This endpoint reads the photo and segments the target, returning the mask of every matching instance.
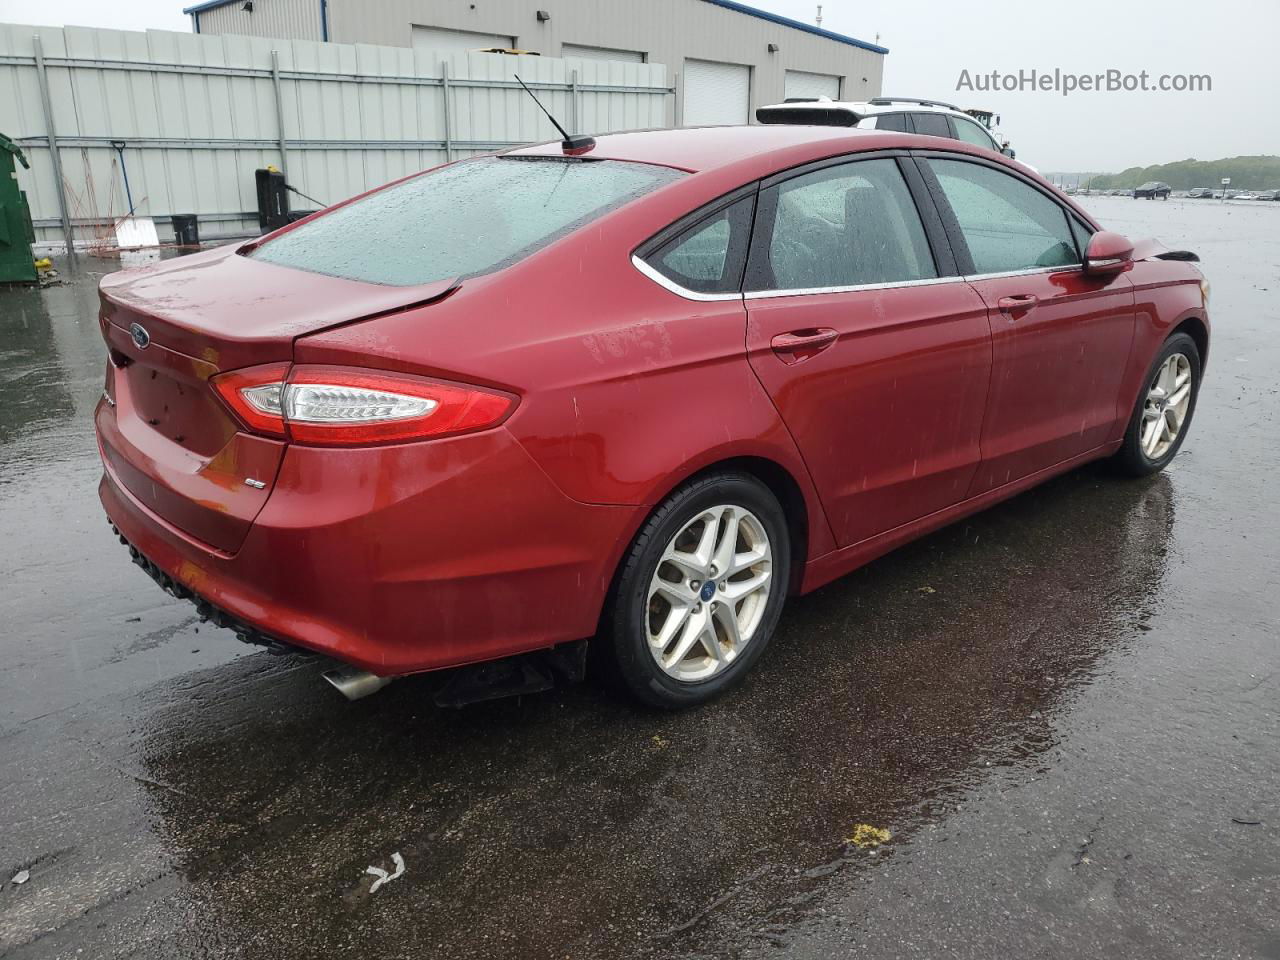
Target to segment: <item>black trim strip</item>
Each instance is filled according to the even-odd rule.
[[[934,208],[940,219],[940,224],[949,242],[949,248],[952,253],[955,268],[960,275],[971,275],[976,272],[972,257],[954,212],[948,201],[934,172],[923,157],[913,156],[912,161],[933,202]],[[955,154],[938,151],[929,155],[944,158],[958,156]]]
[[[897,163],[913,199],[935,261],[935,268],[939,277],[956,276],[960,274],[950,241],[934,200],[915,162],[909,157],[899,157]]]

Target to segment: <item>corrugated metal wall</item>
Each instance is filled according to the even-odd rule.
[[[193,15],[194,23],[199,26],[196,32],[203,34],[218,34],[233,33],[258,37],[292,39],[322,40],[321,0],[255,0],[251,10],[245,10],[243,2],[237,2],[210,9]]]
[[[663,126],[671,97],[664,66],[477,54],[438,55],[402,48],[147,31],[142,33],[81,28],[38,28],[0,24],[0,89],[16,92],[0,99],[0,131],[17,139],[32,160],[32,171],[18,170],[42,242],[60,241],[59,208],[35,59],[36,35],[43,51],[68,208],[78,245],[92,240],[100,225],[126,213],[124,173],[138,214],[157,217],[164,238],[169,215],[195,213],[201,218],[201,235],[257,232],[254,170],[269,163],[283,166],[292,185],[327,204],[445,160],[555,137],[555,131],[511,77],[517,71],[567,125],[596,132]],[[281,125],[277,111],[272,54],[278,64]],[[295,197],[295,210],[315,206]],[[112,141],[123,143],[122,163]],[[279,140],[287,141],[282,164]]]

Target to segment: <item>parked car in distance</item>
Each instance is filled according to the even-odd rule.
[[[1158,181],[1152,181],[1143,184],[1132,192],[1135,199],[1157,199],[1168,200],[1171,192],[1171,187],[1166,183]]]
[[[1190,198],[1213,198],[1214,192],[1212,188],[1194,188],[1189,191],[1188,196]]]
[[[473,665],[517,655],[534,690],[554,672],[578,676],[587,637],[603,672],[643,702],[669,708],[700,704],[738,682],[766,650],[789,596],[814,590],[902,544],[1087,462],[1104,459],[1131,476],[1162,471],[1187,437],[1209,343],[1208,290],[1196,265],[1124,239],[1021,165],[977,145],[897,132],[777,125],[651,131],[605,135],[587,145],[548,143],[457,161],[374,190],[263,237],[104,277],[98,318],[109,356],[95,426],[104,465],[99,498],[134,560],[169,590],[248,641],[313,651],[342,663],[329,679],[353,699],[400,675],[464,666],[449,677],[494,677]]]
[[[1268,201],[1275,201],[1280,198],[1280,191],[1274,190],[1264,190],[1255,195],[1255,200]]]
[[[999,143],[986,126],[957,106],[939,101],[910,98],[879,97],[868,101],[834,101],[824,97],[814,98],[791,98],[781,104],[769,105],[756,109],[757,120],[763,124],[808,124],[828,126],[850,126],[866,129],[890,130],[960,140],[1015,158],[1017,153],[1011,146]]]

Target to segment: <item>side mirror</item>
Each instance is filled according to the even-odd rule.
[[[1105,276],[1121,273],[1131,265],[1134,250],[1133,243],[1123,236],[1113,232],[1102,231],[1093,235],[1086,250],[1083,268],[1086,274],[1094,276]]]

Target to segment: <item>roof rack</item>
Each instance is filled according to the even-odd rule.
[[[961,108],[949,103],[938,100],[901,97],[878,97],[868,101],[871,105],[886,106],[900,103],[942,107],[953,110],[960,111]]]

